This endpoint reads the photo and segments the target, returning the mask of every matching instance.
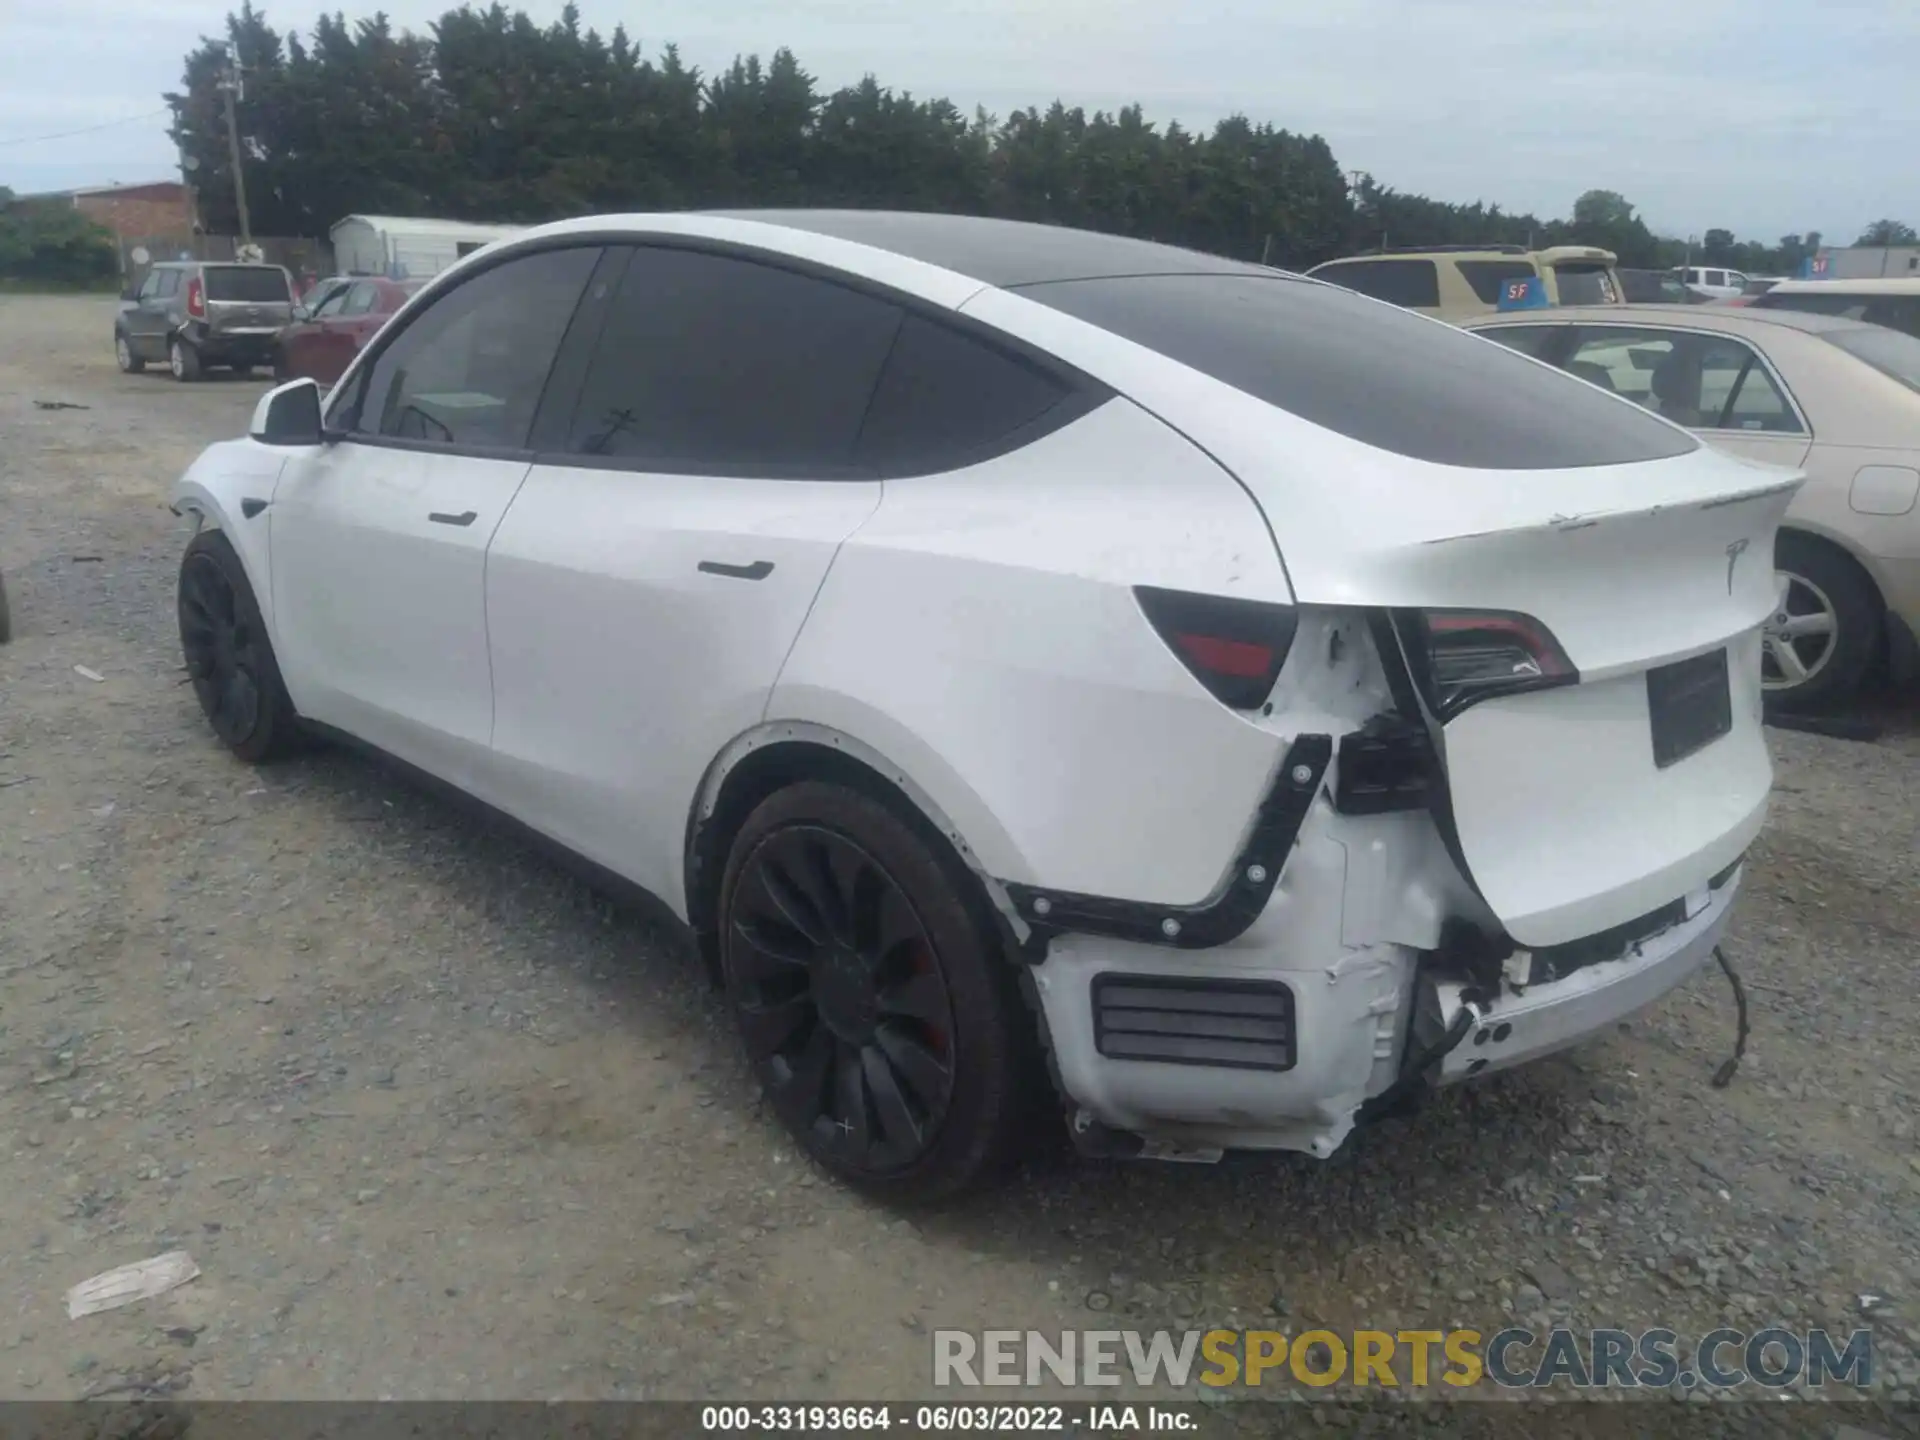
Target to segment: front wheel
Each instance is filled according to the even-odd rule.
[[[1031,1048],[1011,962],[959,890],[963,875],[887,805],[839,785],[805,782],[776,793],[752,812],[732,846],[720,891],[720,955],[729,1001],[770,1105],[799,1144],[837,1176],[881,1198],[911,1203],[945,1199],[988,1180],[1012,1157],[1026,1120],[1025,1060]]]
[[[1885,609],[1872,582],[1851,558],[1826,542],[1798,532],[1781,531],[1776,540],[1775,567],[1785,594],[1763,629],[1763,689],[1768,706],[1784,712],[1806,712],[1831,708],[1852,699],[1864,684],[1880,652]]]
[[[133,353],[128,337],[124,334],[116,334],[115,343],[116,360],[120,372],[128,374],[138,374],[145,370],[145,361]]]
[[[188,543],[180,566],[177,607],[183,657],[199,703],[215,735],[241,759],[255,763],[282,757],[300,748],[299,722],[279,673],[267,632],[243,565],[224,533],[204,530]]]

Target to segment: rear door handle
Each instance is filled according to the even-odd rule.
[[[774,563],[762,560],[743,565],[733,565],[715,561],[703,560],[697,566],[699,572],[735,578],[756,581],[766,578],[774,569]]]
[[[440,512],[431,512],[428,516],[429,521],[433,523],[462,527],[470,525],[477,519],[477,513],[470,510],[457,515]]]

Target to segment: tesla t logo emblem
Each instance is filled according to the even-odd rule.
[[[1739,558],[1749,547],[1750,541],[1744,538],[1727,545],[1725,552],[1727,559],[1727,594],[1732,595],[1735,566]]]

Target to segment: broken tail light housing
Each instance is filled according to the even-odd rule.
[[[202,280],[197,276],[189,279],[186,293],[185,306],[187,313],[194,318],[205,318],[206,314],[205,294]]]
[[[1433,609],[1409,612],[1410,657],[1428,702],[1439,719],[1448,719],[1481,700],[1578,683],[1579,674],[1552,633],[1538,620],[1517,612],[1456,609]]]
[[[1142,586],[1133,590],[1138,603],[1156,632],[1196,679],[1221,703],[1238,710],[1256,710],[1266,701],[1286,660],[1298,624],[1297,612],[1292,606]]]

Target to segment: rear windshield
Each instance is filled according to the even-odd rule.
[[[1054,282],[1017,288],[1016,292],[1161,353],[1312,423],[1386,451],[1433,463],[1503,470],[1600,466],[1654,460],[1687,453],[1699,447],[1689,434],[1582,382],[1467,332],[1328,285],[1279,276],[1181,275]]]
[[[1825,333],[1822,338],[1915,391],[1920,391],[1920,338],[1887,328],[1872,327]]]
[[[1566,306],[1577,306],[1620,303],[1620,299],[1608,267],[1591,263],[1558,263],[1554,267],[1559,304]]]
[[[258,303],[286,303],[291,299],[287,273],[278,267],[210,265],[204,268],[207,300]]]

